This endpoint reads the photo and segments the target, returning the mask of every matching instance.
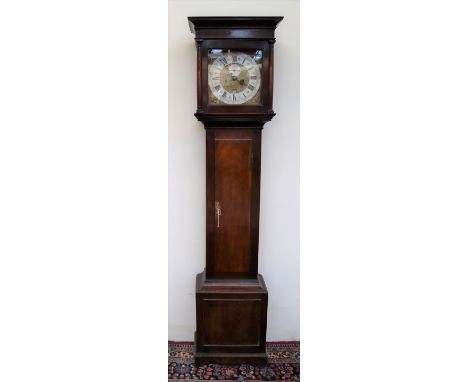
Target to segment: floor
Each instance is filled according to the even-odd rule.
[[[202,365],[198,367],[194,364],[193,352],[194,348],[193,342],[177,342],[169,341],[169,366],[168,370],[169,378],[169,382],[176,381],[205,381],[209,380],[224,381],[267,381],[271,382],[284,381],[300,381],[300,342],[271,342],[267,343],[268,365],[261,367],[250,364],[231,365],[209,364]]]

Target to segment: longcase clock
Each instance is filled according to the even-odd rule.
[[[280,17],[188,17],[190,29],[195,35],[197,51],[197,103],[196,118],[203,123],[206,131],[206,269],[196,277],[196,312],[195,363],[212,362],[229,363],[252,362],[265,363],[267,358],[265,350],[268,292],[262,276],[258,272],[261,148],[262,126],[273,118],[273,58],[276,26],[284,18]]]

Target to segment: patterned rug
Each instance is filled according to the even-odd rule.
[[[175,342],[169,341],[169,382],[178,381],[182,381],[191,382],[213,380],[220,381],[266,381],[270,382],[289,381],[300,381],[300,342],[275,342],[267,343],[268,365],[261,367],[251,364],[229,365],[211,364],[205,364],[198,367],[194,364],[193,352],[194,348],[193,342]]]

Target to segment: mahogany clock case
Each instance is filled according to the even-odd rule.
[[[206,269],[196,277],[196,308],[195,363],[214,362],[229,363],[252,362],[265,363],[267,359],[265,344],[266,340],[268,293],[263,277],[258,272],[261,148],[262,126],[275,115],[272,108],[273,98],[273,58],[276,26],[283,17],[188,17],[190,28],[195,37],[197,52],[197,103],[196,118],[203,123],[206,130]],[[211,49],[239,51],[262,51],[260,104],[251,105],[239,104],[226,105],[220,104],[209,104],[208,65],[208,54]]]

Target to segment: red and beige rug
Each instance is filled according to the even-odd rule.
[[[193,342],[175,342],[169,341],[169,382],[178,381],[182,381],[191,382],[213,380],[218,381],[266,381],[270,382],[289,381],[300,381],[300,342],[267,342],[268,365],[261,367],[251,364],[229,365],[211,364],[207,364],[197,367],[194,363],[193,353],[194,347]]]

